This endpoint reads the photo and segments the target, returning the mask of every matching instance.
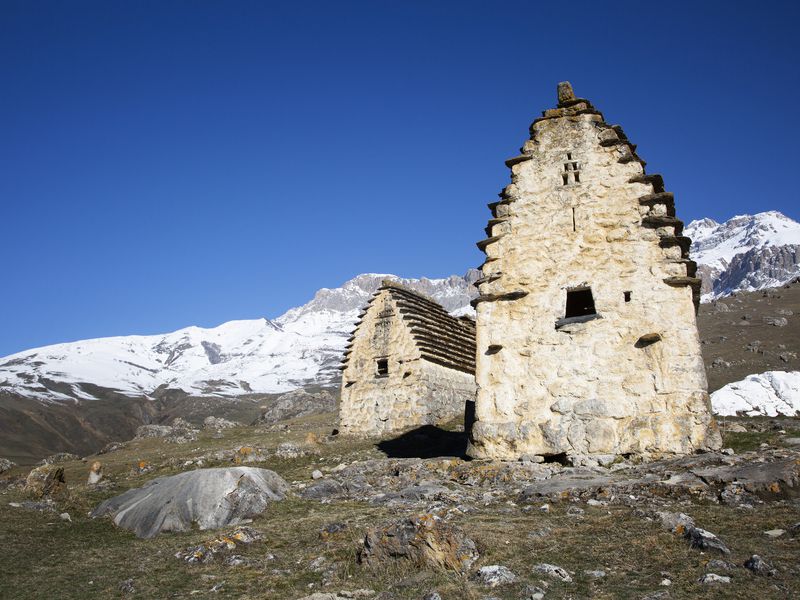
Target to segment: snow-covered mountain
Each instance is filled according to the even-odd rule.
[[[750,215],[736,216],[721,224],[709,218],[690,222],[685,229],[685,234],[692,239],[691,258],[698,263],[698,274],[703,279],[702,300],[707,301],[739,291],[752,291],[781,285],[800,275],[800,224],[777,211],[771,211]]]
[[[47,402],[107,397],[109,391],[128,396],[148,398],[166,389],[180,389],[192,395],[235,397],[251,393],[278,393],[311,384],[331,383],[337,379],[341,354],[359,311],[384,278],[399,279],[392,275],[364,274],[351,279],[339,288],[319,290],[311,301],[275,319],[232,321],[210,329],[190,327],[163,335],[111,337],[47,346],[0,358],[0,390]],[[704,279],[704,300],[708,300],[738,291],[753,290],[782,284],[800,275],[800,224],[776,211],[735,217],[721,224],[709,219],[691,222],[686,228],[686,234],[693,239],[692,258],[698,262],[698,272]],[[404,283],[436,299],[448,310],[457,315],[472,312],[468,301],[478,293],[472,284],[479,274],[473,269],[463,277],[453,276],[443,279],[402,279]]]
[[[349,280],[340,288],[319,290],[311,301],[273,320],[265,319],[231,321],[214,328],[190,327],[163,335],[110,337],[47,346],[0,358],[0,390],[47,402],[81,399],[89,400],[105,396],[108,390],[128,396],[150,397],[160,389],[180,389],[195,395],[231,397],[252,393],[278,393],[313,383],[326,383],[336,380],[343,349],[360,310],[384,278],[395,279],[434,298],[450,310],[462,312],[477,292],[472,284],[477,278],[477,271],[472,270],[463,277],[453,276],[443,279],[400,279],[392,275],[364,274]]]

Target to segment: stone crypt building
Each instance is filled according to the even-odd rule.
[[[340,428],[343,434],[376,435],[400,431],[417,426],[438,424],[465,416],[465,409],[471,412],[475,397],[475,324],[471,319],[453,317],[434,301],[395,282],[385,280],[360,315],[354,332],[348,342],[343,365],[340,411]]]
[[[526,455],[600,455],[685,453],[719,447],[720,437],[711,414],[695,316],[701,281],[695,277],[696,264],[688,258],[690,240],[682,235],[682,222],[676,218],[673,195],[665,190],[662,176],[645,174],[645,164],[619,126],[611,126],[587,100],[575,97],[568,82],[558,85],[558,106],[534,121],[520,155],[505,161],[511,172],[511,183],[500,194],[501,200],[489,205],[492,212],[485,239],[477,244],[487,255],[479,282],[480,295],[473,303],[477,310],[476,413],[468,453],[479,458],[516,459]],[[353,380],[358,369],[381,369],[374,363],[378,354],[388,351],[376,341],[377,313],[400,308],[391,289],[384,289],[368,309],[370,326],[356,340],[374,345],[367,352],[358,347],[345,375]],[[362,409],[348,419],[351,427],[397,413],[403,415],[395,423],[410,423],[415,405],[412,395],[399,394],[400,408]],[[413,341],[396,323],[390,335],[405,336],[410,357]],[[343,406],[353,406],[355,391],[344,387]],[[392,355],[391,369],[405,370]]]

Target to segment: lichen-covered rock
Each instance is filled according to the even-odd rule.
[[[4,473],[8,471],[17,464],[5,458],[0,458],[0,474]]]
[[[467,571],[479,556],[475,543],[458,528],[443,521],[438,517],[430,514],[423,514],[397,520],[385,525],[373,528],[368,531],[358,555],[358,562],[374,566],[390,561],[403,560],[423,568],[432,568],[462,572]]]
[[[117,526],[133,531],[140,538],[151,538],[163,531],[186,531],[196,527],[202,530],[234,525],[265,511],[271,502],[284,499],[289,485],[273,471],[250,467],[230,467],[226,468],[199,469],[172,476],[154,479],[140,488],[130,490],[99,505],[92,513],[93,518],[110,514]]]
[[[80,460],[79,456],[75,454],[66,452],[60,452],[49,456],[43,459],[39,464],[46,465],[50,465],[59,464],[71,461]]]
[[[588,101],[576,97],[534,121],[520,156],[508,160],[512,181],[493,205],[487,238],[477,245],[486,252],[476,303],[477,319],[476,412],[468,454],[478,458],[517,459],[525,455],[681,454],[720,447],[721,439],[712,418],[695,314],[700,282],[688,257],[689,239],[682,236],[682,224],[675,216],[672,194],[664,191],[662,177],[646,174],[632,144],[618,126],[610,126]]]
[[[731,578],[727,576],[723,576],[712,573],[707,573],[700,577],[698,581],[701,584],[705,585],[724,584],[728,584],[731,582]]]
[[[168,425],[147,424],[137,427],[135,435],[135,439],[164,438],[173,433],[173,428]]]
[[[305,455],[306,453],[302,448],[290,442],[283,442],[276,447],[275,455],[280,458],[289,459],[299,458]]]
[[[360,589],[359,590],[334,592],[317,592],[299,599],[300,600],[361,600],[371,598],[375,596],[374,590]]]
[[[168,442],[180,444],[196,440],[198,436],[199,431],[195,428],[187,421],[181,418],[177,418],[169,425],[159,425],[153,424],[143,425],[137,428],[134,439],[161,438]]]
[[[776,575],[777,571],[774,567],[765,561],[758,555],[753,555],[743,563],[743,566],[755,574],[763,576],[772,576]]]
[[[35,468],[28,474],[24,488],[24,492],[36,498],[49,498],[56,497],[66,492],[66,483],[63,467],[49,464],[46,464]]]
[[[231,551],[242,545],[247,545],[259,540],[263,539],[263,535],[258,531],[251,527],[245,526],[241,526],[226,534],[206,541],[196,546],[190,547],[175,554],[176,557],[190,564],[207,563],[214,561],[218,555]]]
[[[534,572],[541,573],[568,583],[572,582],[572,578],[568,572],[561,566],[545,563],[540,563],[533,567]]]
[[[511,570],[504,566],[500,565],[491,565],[482,567],[475,573],[474,578],[481,584],[488,587],[495,587],[512,584],[516,581],[516,576]]]
[[[219,417],[209,416],[204,419],[203,425],[205,429],[210,430],[216,430],[216,431],[238,427],[241,424]]]
[[[317,392],[308,392],[302,389],[297,389],[280,396],[266,407],[255,424],[272,424],[280,421],[317,414],[333,412],[336,410],[336,401],[332,394],[325,390]]]
[[[730,554],[730,551],[724,543],[714,534],[706,530],[692,526],[688,526],[683,536],[690,542],[691,547],[708,551],[714,551],[724,555]]]

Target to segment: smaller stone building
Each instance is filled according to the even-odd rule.
[[[343,434],[374,435],[400,431],[418,426],[439,424],[471,412],[475,396],[475,325],[471,319],[453,317],[434,301],[395,282],[386,279],[362,312],[347,346],[344,357],[340,411],[340,427]]]

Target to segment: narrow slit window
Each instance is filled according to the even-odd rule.
[[[388,365],[388,359],[377,359],[377,376],[388,376],[389,372]]]
[[[631,291],[624,291],[624,300],[626,303],[631,301]]]
[[[572,220],[573,232],[577,231],[576,230],[576,218],[575,209],[573,206],[572,211]]]
[[[568,185],[572,183],[576,184],[580,183],[580,166],[579,162],[573,160],[572,152],[568,152],[566,155],[566,160],[563,164],[562,181],[563,185]]]
[[[585,316],[595,315],[596,311],[591,288],[587,287],[567,291],[566,307],[565,318],[569,318]]]

